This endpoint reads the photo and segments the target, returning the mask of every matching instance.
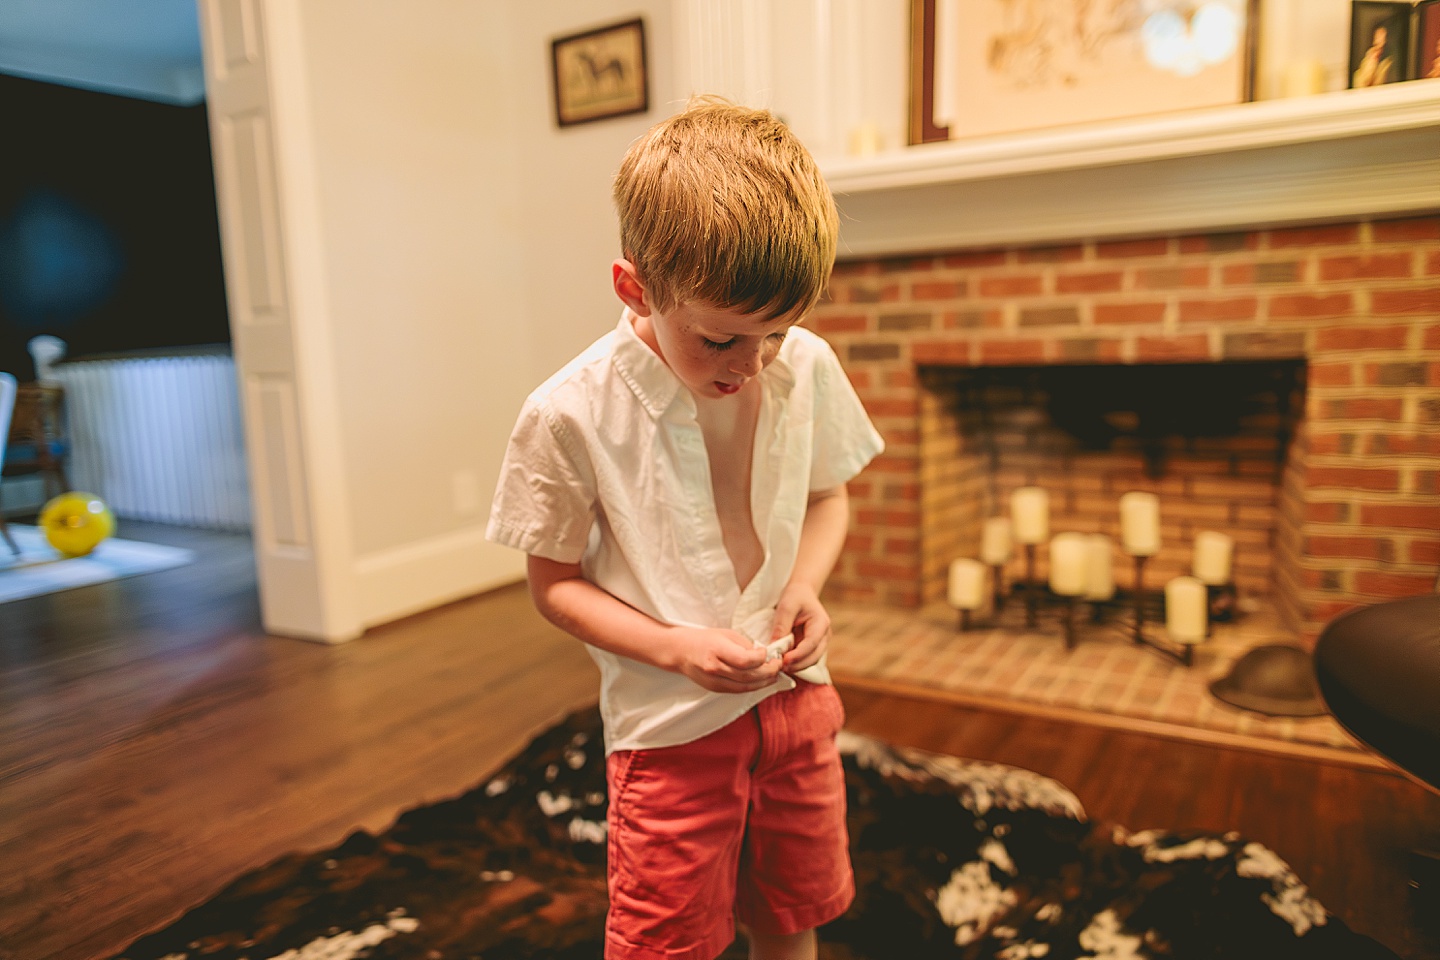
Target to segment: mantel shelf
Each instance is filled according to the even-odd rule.
[[[955,248],[1235,229],[1345,219],[1412,215],[1440,211],[1440,82],[1419,82],[1018,134],[911,147],[862,158],[836,158],[822,165],[841,208],[841,258],[899,255]]]

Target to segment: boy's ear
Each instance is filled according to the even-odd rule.
[[[647,317],[652,313],[645,299],[645,288],[633,263],[624,258],[615,260],[612,266],[612,282],[614,290],[623,303],[638,316]]]

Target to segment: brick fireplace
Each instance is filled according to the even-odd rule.
[[[936,254],[841,262],[811,325],[832,343],[887,443],[887,451],[850,485],[855,521],[829,590],[837,599],[913,607],[943,597],[944,570],[955,556],[977,556],[980,520],[1005,511],[1009,490],[1034,482],[1051,492],[1052,529],[1118,534],[1118,497],[1132,488],[1160,495],[1164,548],[1146,581],[1155,585],[1188,569],[1194,534],[1203,528],[1225,531],[1237,541],[1236,578],[1242,593],[1268,596],[1295,635],[1309,642],[1329,619],[1351,606],[1433,591],[1440,568],[1440,217]],[[1133,574],[1117,565],[1116,582],[1125,589]]]

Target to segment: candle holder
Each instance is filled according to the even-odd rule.
[[[1075,618],[1076,596],[1067,596],[1065,606],[1064,632],[1067,651],[1073,651],[1077,645],[1075,625]]]
[[[1100,625],[1106,622],[1106,609],[1109,605],[1108,597],[1106,600],[1094,599],[1087,600],[1091,605],[1090,623],[1093,625]]]
[[[1037,607],[1039,601],[1036,595],[1037,587],[1035,579],[1036,544],[1028,543],[1025,545],[1026,559],[1026,575],[1025,588],[1026,610],[1026,627],[1032,628],[1038,625]]]
[[[1134,622],[1133,641],[1138,644],[1144,642],[1143,626],[1144,622],[1144,567],[1147,557],[1137,554],[1134,558],[1135,569],[1134,592]]]
[[[1193,644],[1179,643],[1166,635],[1151,637],[1146,629],[1146,618],[1156,619],[1152,593],[1146,589],[1145,570],[1149,556],[1131,554],[1135,567],[1134,591],[1131,597],[1115,593],[1113,580],[1108,577],[1100,591],[1092,594],[1093,581],[1088,579],[1083,587],[1077,587],[1072,576],[1061,577],[1052,569],[1050,583],[1042,583],[1036,576],[1038,543],[1024,544],[1024,574],[1006,581],[1004,564],[986,564],[992,576],[993,602],[988,612],[968,590],[965,608],[951,600],[958,613],[958,630],[962,632],[982,627],[1034,630],[1044,622],[1056,624],[1062,633],[1067,651],[1077,650],[1082,631],[1091,625],[1113,624],[1105,629],[1107,634],[1131,632],[1132,643],[1144,645],[1186,666],[1195,666]],[[1005,617],[1010,592],[1023,591],[1023,621],[1019,611]],[[1126,605],[1133,607],[1133,632],[1124,622]],[[1088,618],[1077,607],[1083,602],[1091,605]],[[966,561],[982,569],[980,562]],[[1019,604],[1008,604],[1012,610]]]
[[[1134,628],[1132,638],[1133,644],[1144,645],[1167,657],[1174,659],[1188,667],[1194,666],[1193,644],[1178,644],[1148,636],[1144,629],[1144,608],[1145,604],[1144,577],[1144,568],[1147,557],[1137,554],[1134,558],[1135,564],[1134,610]]]
[[[1024,627],[1028,630],[1039,627],[1042,606],[1051,607],[1056,600],[1063,603],[1060,619],[1067,650],[1074,650],[1078,644],[1076,605],[1082,598],[1079,594],[1066,595],[1047,587],[1038,580],[1036,573],[1038,544],[1034,543],[1023,543],[1025,559],[1023,580],[1014,581],[1014,589],[1023,591],[1024,609]],[[1006,600],[1002,565],[991,565],[994,578],[994,603],[991,618],[997,620],[1005,608]]]
[[[1046,622],[1057,621],[1062,631],[1067,650],[1075,650],[1078,646],[1082,621],[1078,608],[1081,603],[1089,603],[1096,609],[1105,605],[1103,601],[1089,601],[1078,595],[1065,595],[1054,592],[1031,577],[1024,581],[1017,581],[1012,585],[1016,591],[1024,591],[1025,607],[1023,625],[1027,631],[1041,626],[1042,617]],[[1000,594],[997,594],[996,605],[991,612],[990,623],[995,626],[1001,626]],[[961,630],[969,629],[967,611],[961,610]],[[1011,629],[1018,629],[1021,625],[1018,616],[1009,619]],[[1103,622],[1103,616],[1096,614],[1092,622],[1098,624]]]

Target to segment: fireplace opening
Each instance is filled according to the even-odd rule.
[[[959,557],[978,557],[984,518],[1008,514],[1011,493],[1022,486],[1039,486],[1049,493],[1050,532],[1104,533],[1116,540],[1115,582],[1123,591],[1134,579],[1130,559],[1120,551],[1120,496],[1130,491],[1146,491],[1159,497],[1161,549],[1147,564],[1146,583],[1152,589],[1190,571],[1196,534],[1210,529],[1234,540],[1233,578],[1242,598],[1270,595],[1280,603],[1292,577],[1283,572],[1297,557],[1301,511],[1294,451],[1305,407],[1305,361],[1297,360],[1138,365],[1077,365],[1025,367],[920,366],[920,493],[922,600],[928,602],[944,599],[950,562]],[[1018,555],[1004,573],[1011,584],[1025,573]],[[1047,577],[1046,550],[1040,549],[1036,574],[1041,583]]]

